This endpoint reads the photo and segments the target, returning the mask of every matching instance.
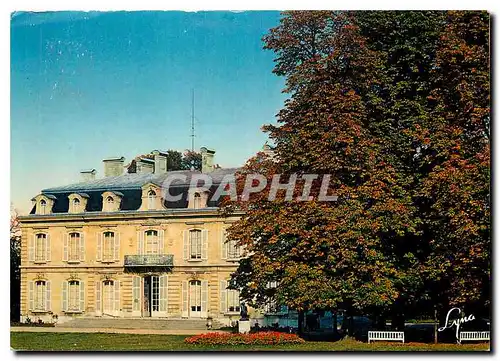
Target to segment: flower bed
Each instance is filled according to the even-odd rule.
[[[255,333],[246,334],[232,333],[208,333],[189,337],[185,339],[185,342],[189,344],[206,345],[271,345],[294,344],[304,343],[305,341],[299,337],[297,335],[277,332],[259,332]]]

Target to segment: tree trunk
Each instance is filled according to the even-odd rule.
[[[302,336],[304,331],[304,318],[305,312],[303,311],[299,311],[298,314],[298,332],[299,336]]]
[[[337,312],[333,312],[332,310],[333,322],[333,330],[334,334],[337,334]]]

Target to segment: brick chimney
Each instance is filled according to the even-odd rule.
[[[122,157],[113,157],[107,158],[103,160],[104,166],[104,177],[118,176],[123,174],[124,170],[124,163],[125,159],[122,155]]]
[[[202,173],[208,173],[213,171],[214,169],[214,158],[215,150],[212,150],[205,147],[200,148],[200,150],[202,158]]]
[[[163,174],[167,173],[167,153],[156,150],[152,151],[152,153],[154,156],[154,173],[157,174]]]
[[[155,161],[152,159],[144,158],[140,158],[136,160],[136,173],[140,173],[142,174],[149,173],[153,173],[154,171]]]
[[[83,170],[80,172],[82,181],[86,182],[90,181],[95,180],[96,176],[96,170],[94,169],[86,169],[88,170]]]

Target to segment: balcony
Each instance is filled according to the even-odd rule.
[[[124,262],[125,267],[173,267],[173,255],[169,254],[164,254],[162,255],[125,255]]]

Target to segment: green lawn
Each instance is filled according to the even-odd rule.
[[[11,332],[11,348],[15,350],[44,351],[179,351],[311,351],[485,351],[489,350],[489,344],[467,344],[463,345],[445,344],[420,344],[412,343],[403,345],[398,343],[381,343],[369,344],[352,340],[344,340],[336,342],[308,342],[298,345],[272,346],[216,346],[212,347],[189,345],[183,342],[187,336],[167,335],[144,335],[122,334],[88,333],[53,333],[31,332]]]

